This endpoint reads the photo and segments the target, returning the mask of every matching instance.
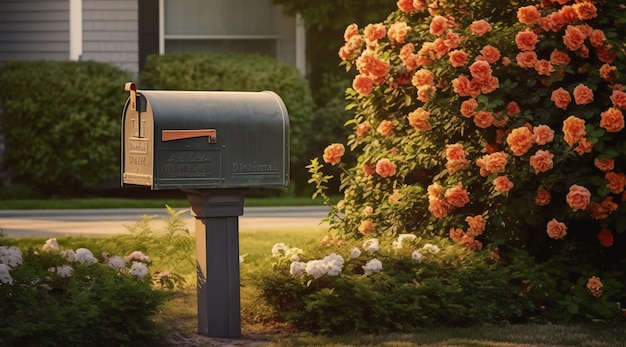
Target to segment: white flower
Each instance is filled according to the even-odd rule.
[[[5,246],[0,246],[0,264],[7,264],[10,268],[14,268],[19,265],[23,263],[22,257],[22,253],[18,247],[14,246],[9,247]]]
[[[412,259],[418,262],[421,262],[423,257],[422,253],[419,250],[415,250],[412,254]]]
[[[66,259],[71,262],[75,262],[77,260],[75,251],[70,249],[71,250],[65,250],[60,252],[61,256],[62,256]]]
[[[289,257],[291,261],[299,261],[300,259],[300,255],[304,253],[304,252],[302,249],[294,247],[287,249],[285,253],[285,257]]]
[[[358,258],[361,254],[361,252],[359,248],[358,247],[354,247],[349,251],[349,255],[350,259],[354,259]]]
[[[108,267],[115,269],[120,269],[125,267],[126,265],[126,263],[124,259],[123,259],[119,256],[115,256],[108,258],[107,263]]]
[[[81,263],[86,263],[89,265],[94,264],[92,263],[98,262],[97,261],[90,250],[85,248],[80,248],[76,249],[76,260]]]
[[[0,282],[3,283],[7,284],[11,284],[13,283],[13,279],[11,275],[10,274],[11,267],[9,265],[0,263]]]
[[[290,266],[290,274],[293,276],[297,276],[301,275],[305,272],[306,264],[306,263],[298,261],[293,261]]]
[[[429,252],[435,254],[439,252],[440,252],[440,248],[438,246],[428,243],[422,247],[423,252],[424,251]]]
[[[377,238],[372,238],[365,241],[362,246],[364,250],[370,253],[373,253],[378,251],[379,249],[379,242]]]
[[[271,252],[273,257],[280,257],[284,256],[287,250],[287,246],[283,243],[276,243],[272,248]]]
[[[403,243],[406,241],[409,243],[417,239],[417,236],[413,234],[400,234],[398,237],[397,241],[392,242],[392,244],[393,248],[397,249],[401,249],[403,247]]]
[[[362,267],[366,276],[370,275],[376,272],[380,272],[383,269],[381,261],[375,258],[368,262]]]
[[[312,276],[316,279],[320,277],[326,273],[327,272],[326,267],[326,265],[323,261],[319,260],[311,260],[306,263],[305,268],[306,273]]]
[[[134,251],[123,259],[127,262],[133,261],[137,261],[141,262],[148,263],[150,262],[150,258],[140,251]]]
[[[66,278],[66,277],[70,277],[73,271],[73,269],[71,266],[67,265],[62,265],[58,267],[56,267],[56,271],[59,276]]]
[[[322,261],[324,262],[327,269],[326,273],[330,276],[337,276],[341,273],[344,263],[344,258],[339,255],[335,253],[331,253],[331,254],[325,257]]]
[[[148,273],[148,269],[146,265],[144,263],[140,262],[134,262],[132,265],[130,270],[130,274],[136,276],[141,279],[141,278],[145,277]]]
[[[57,238],[49,238],[45,243],[42,248],[42,251],[49,252],[58,252],[60,249],[59,245],[56,239]]]

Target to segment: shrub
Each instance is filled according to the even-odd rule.
[[[616,318],[616,303],[626,300],[622,291],[626,273],[623,269],[626,230],[625,173],[626,140],[622,110],[626,109],[624,37],[626,30],[620,1],[546,1],[518,3],[477,1],[400,1],[396,2],[399,8],[382,23],[345,28],[345,45],[339,50],[343,65],[357,72],[347,97],[356,116],[348,123],[354,131],[345,144],[329,144],[322,158],[327,166],[341,167],[344,199],[332,208],[328,219],[333,230],[347,239],[410,233],[425,237],[443,236],[474,250],[496,251],[511,264],[521,248],[539,265],[547,265],[555,283],[546,285],[548,297],[540,301],[552,312],[569,311],[562,319],[594,317]],[[330,179],[317,158],[309,166],[317,194],[323,194]],[[341,161],[346,152],[357,156],[357,165],[347,165]],[[576,270],[569,266],[570,256],[584,259]]]
[[[290,149],[291,167],[297,169],[305,166],[303,155],[309,143],[311,136],[309,132],[312,119],[312,97],[307,81],[296,68],[279,62],[272,58],[251,54],[217,53],[182,53],[178,54],[156,55],[148,57],[146,65],[140,75],[140,82],[143,88],[167,90],[214,90],[237,91],[259,91],[268,90],[276,92],[282,99],[288,110],[290,122]],[[296,180],[302,187],[305,183],[300,177],[292,175],[292,180]]]
[[[0,129],[5,135],[6,149],[4,157],[5,165],[10,168],[13,182],[30,186],[43,195],[66,195],[75,194],[86,188],[95,187],[101,183],[119,178],[120,164],[120,116],[126,97],[123,86],[131,79],[130,75],[108,64],[92,62],[52,62],[35,61],[31,62],[7,62],[0,71],[0,107],[3,112]]]

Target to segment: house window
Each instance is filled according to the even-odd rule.
[[[281,37],[280,16],[282,15],[279,8],[271,4],[269,0],[162,0],[162,38],[160,50],[162,54],[174,52],[189,51],[256,53],[278,58],[279,52],[279,41]]]

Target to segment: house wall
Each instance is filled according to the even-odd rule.
[[[139,71],[138,16],[138,0],[83,0],[83,49],[82,60],[89,60],[112,63],[121,68],[136,75]]]
[[[69,0],[0,0],[0,62],[12,60],[67,60],[69,56]]]

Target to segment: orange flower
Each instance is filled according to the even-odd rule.
[[[372,53],[367,53],[362,55],[357,59],[356,64],[357,68],[361,74],[372,77],[377,78],[386,77],[390,69],[390,64],[378,58]]]
[[[432,35],[438,36],[442,35],[448,28],[448,20],[444,17],[439,15],[435,15],[432,19],[429,30]]]
[[[346,42],[350,40],[350,38],[356,35],[358,35],[359,29],[358,30],[358,25],[354,23],[348,25],[345,30],[344,33],[344,39]]]
[[[603,31],[595,28],[589,36],[589,40],[592,46],[598,48],[604,46],[604,42],[606,41],[606,37]]]
[[[357,138],[361,138],[372,128],[370,123],[367,121],[365,121],[357,126],[356,131]]]
[[[471,92],[472,86],[471,88],[471,83],[468,77],[464,75],[458,75],[460,76],[452,80],[452,85],[455,93],[456,93],[460,96],[469,96]]]
[[[365,235],[372,234],[375,230],[375,223],[373,223],[373,220],[368,218],[369,219],[362,220],[358,228],[358,230],[361,234]]]
[[[395,204],[399,202],[403,195],[400,193],[399,189],[394,189],[392,194],[388,197],[388,202],[391,204]]]
[[[501,193],[505,193],[512,189],[514,185],[508,178],[508,176],[499,176],[493,180],[493,183],[496,191]]]
[[[367,95],[371,93],[375,85],[375,79],[371,77],[359,74],[355,76],[352,86],[355,91],[362,95]]]
[[[624,117],[622,113],[619,109],[611,107],[608,110],[601,113],[601,118],[599,126],[607,130],[607,132],[619,132],[624,128],[625,124]]]
[[[491,25],[486,21],[484,20],[477,20],[470,24],[469,28],[471,33],[478,36],[481,36],[488,32],[490,32],[492,29]]]
[[[443,187],[438,183],[433,183],[427,187],[427,191],[429,199],[429,200],[438,199],[440,198],[443,190]]]
[[[626,109],[626,92],[624,92],[620,90],[613,90],[611,95],[610,98],[611,101],[613,106],[620,109]]]
[[[570,116],[563,122],[563,126],[562,130],[563,130],[565,136],[564,138],[568,145],[572,146],[578,142],[586,133],[585,126],[585,122],[584,120],[574,116]]]
[[[480,167],[480,175],[485,177],[492,173],[501,173],[505,171],[505,167],[507,163],[508,154],[504,152],[496,152],[494,153],[485,155],[482,157],[476,160],[476,164]]]
[[[369,164],[370,163],[366,163],[362,164],[362,169],[365,176],[369,176],[376,172],[375,169],[375,165]]]
[[[446,190],[445,195],[446,202],[455,207],[462,207],[469,202],[469,198],[467,190],[463,187],[461,183],[459,183],[453,187]]]
[[[508,103],[506,109],[507,107],[507,115],[510,116],[514,115],[521,112],[521,110],[519,106],[515,101],[512,101]]]
[[[571,101],[571,97],[568,91],[561,87],[553,91],[551,95],[551,99],[555,104],[556,107],[564,110],[567,108]]]
[[[570,186],[568,194],[566,196],[566,201],[571,208],[575,211],[580,210],[585,210],[588,206],[590,202],[591,193],[587,188],[575,184]]]
[[[466,100],[461,103],[461,107],[460,112],[464,117],[471,117],[474,113],[475,109],[479,106],[476,100],[477,99],[471,98],[467,100]]]
[[[572,25],[568,25],[565,31],[565,35],[563,37],[563,42],[566,46],[566,47],[572,51],[576,51],[582,47],[585,39],[584,33],[578,28]]]
[[[367,40],[371,41],[375,41],[379,39],[384,38],[386,35],[386,29],[384,25],[380,23],[376,23],[378,24],[370,24],[365,27],[363,34]]]
[[[599,72],[601,77],[605,80],[610,81],[612,81],[617,75],[617,67],[609,65],[610,64],[603,64],[600,68]]]
[[[491,67],[487,61],[477,61],[471,64],[469,68],[471,76],[479,83],[487,82],[492,76],[492,71]]]
[[[484,60],[488,62],[490,64],[492,64],[496,62],[500,59],[500,51],[496,48],[495,47],[490,45],[485,45],[481,51],[480,50],[481,55],[478,57],[476,57],[476,60]]]
[[[465,160],[466,158],[466,154],[467,154],[464,150],[463,145],[459,143],[456,144],[446,145],[446,158],[448,161],[461,160]]]
[[[523,68],[534,68],[538,60],[536,52],[532,51],[528,51],[526,52],[522,52],[518,53],[516,57],[516,61],[519,66]]]
[[[526,127],[522,126],[512,130],[512,132],[508,135],[506,140],[512,151],[516,156],[520,156],[524,154],[529,150],[533,143],[531,131]]]
[[[537,191],[537,192],[534,199],[535,204],[539,206],[544,206],[550,203],[551,197],[551,196],[550,192],[543,188],[542,188]]]
[[[593,148],[593,143],[587,140],[586,138],[582,137],[578,142],[578,143],[575,149],[574,149],[577,154],[582,156],[583,154],[587,153],[591,153],[591,152]]]
[[[538,23],[541,18],[541,15],[535,6],[526,6],[518,9],[517,16],[520,23],[528,25],[534,24]]]
[[[392,122],[388,120],[383,120],[379,125],[377,128],[377,132],[383,136],[386,137],[393,135],[394,131],[394,126]]]
[[[572,7],[575,11],[579,19],[584,21],[585,20],[591,19],[596,17],[597,15],[597,9],[593,2],[589,1],[585,1],[583,2],[579,2],[575,4],[572,5]]]
[[[432,99],[434,96],[436,92],[436,87],[428,85],[424,85],[424,86],[419,87],[417,91],[417,98],[419,101],[426,102]]]
[[[465,237],[465,232],[460,228],[451,228],[449,232],[449,236],[451,240],[456,242],[460,242],[463,237],[464,235]]]
[[[626,185],[626,174],[619,172],[610,171],[605,173],[605,179],[609,181],[607,185],[611,193],[615,194],[619,194],[623,192]]]
[[[416,71],[412,78],[412,83],[415,87],[428,86],[434,86],[434,76],[432,72],[430,70],[426,69],[421,69],[417,71]]]
[[[561,66],[565,66],[569,64],[571,60],[571,59],[567,53],[556,49],[554,49],[550,56],[550,62],[555,65]]]
[[[411,30],[411,28],[404,22],[399,21],[392,24],[387,31],[387,35],[391,42],[404,43],[406,37]]]
[[[545,172],[553,168],[553,159],[554,155],[546,150],[538,150],[535,154],[530,157],[530,164],[534,169],[536,174],[540,172]]]
[[[560,222],[559,222],[554,218],[548,222],[547,225],[547,230],[546,230],[549,237],[554,239],[557,240],[563,239],[567,234],[566,229],[567,231],[567,228],[564,223]]]
[[[397,3],[398,8],[404,12],[408,13],[411,12],[416,11],[419,9],[414,6],[414,1],[412,0],[398,0]]]
[[[483,129],[487,128],[493,124],[494,118],[491,112],[489,111],[483,110],[479,110],[474,116],[474,122],[476,126]]]
[[[535,47],[538,42],[538,36],[534,32],[526,30],[528,31],[522,31],[517,33],[515,40],[518,48],[522,51],[534,51]]]
[[[604,172],[610,171],[614,169],[614,164],[615,160],[610,158],[606,158],[602,159],[598,158],[594,158],[594,165],[599,169]]]
[[[466,246],[469,250],[474,251],[476,251],[482,249],[482,243],[479,241],[474,239],[474,237],[468,234],[466,234],[461,238],[460,243]]]
[[[485,221],[482,215],[476,215],[478,216],[470,217],[472,216],[467,216],[465,220],[468,224],[469,228],[468,227],[467,233],[473,236],[478,236],[482,234],[484,232],[485,228]]]
[[[427,131],[432,129],[432,126],[428,120],[430,116],[429,112],[424,110],[424,109],[420,107],[414,111],[409,113],[407,117],[410,125],[418,130],[423,131]]]
[[[369,206],[365,206],[362,211],[361,214],[361,215],[365,216],[369,216],[373,214],[374,212],[374,211],[373,207]]]
[[[443,218],[447,216],[449,212],[447,207],[447,203],[445,201],[438,199],[433,199],[429,200],[429,206],[428,208],[435,218]]]
[[[460,45],[462,37],[457,33],[452,32],[448,32],[445,36],[444,42],[446,46],[450,49],[452,49],[456,48]]]
[[[586,286],[590,291],[593,296],[597,298],[601,296],[602,296],[602,289],[603,285],[600,279],[601,278],[595,277],[597,276],[592,276],[592,277],[588,279]]]
[[[450,52],[449,53],[449,60],[450,64],[454,67],[458,67],[465,66],[468,62],[468,58],[467,53],[461,50],[455,50]]]
[[[345,153],[345,149],[343,145],[339,143],[335,143],[330,145],[325,148],[323,156],[323,160],[327,163],[334,165],[340,162],[341,158]]]
[[[581,83],[576,86],[573,92],[574,99],[576,104],[579,105],[583,105],[591,103],[594,100],[593,95],[593,91],[588,87]]]
[[[376,164],[376,173],[380,175],[382,177],[389,177],[395,175],[396,171],[396,165],[388,159],[384,158],[379,160]]]
[[[613,245],[614,239],[612,232],[608,229],[602,228],[604,229],[601,229],[598,235],[598,239],[601,245],[605,247],[609,247]]]
[[[552,130],[549,126],[545,125],[540,125],[533,128],[533,133],[532,137],[534,142],[539,145],[544,145],[553,141],[554,137],[554,130]]]
[[[543,59],[539,60],[538,59],[534,67],[538,74],[539,75],[548,76],[552,75],[550,74],[555,71],[554,67],[553,67],[552,63],[547,60]]]

